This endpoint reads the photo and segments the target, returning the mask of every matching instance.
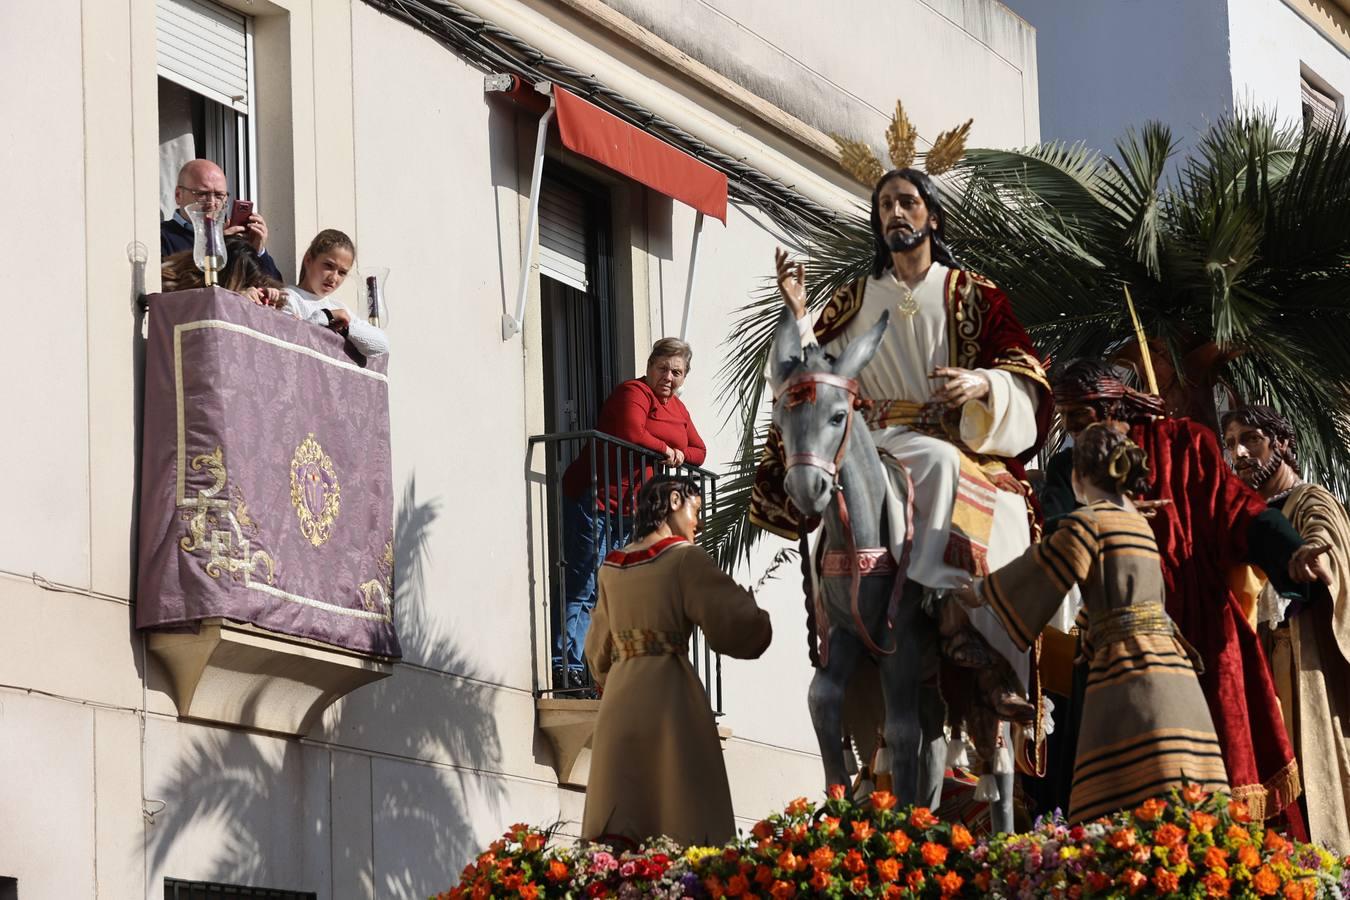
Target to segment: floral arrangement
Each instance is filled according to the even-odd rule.
[[[871,897],[875,898],[1044,897],[1287,898],[1350,897],[1350,864],[1322,848],[1294,842],[1251,818],[1245,804],[1223,795],[1207,795],[1194,785],[1094,822],[1072,826],[1057,818],[1039,820],[1030,832],[977,838],[961,824],[942,823],[926,807],[898,808],[894,796],[879,791],[863,802],[852,802],[837,785],[819,805],[800,797],[780,812],[756,823],[749,834],[722,847],[681,848],[663,838],[626,853],[598,845],[550,846],[550,834],[518,824],[462,871],[459,885],[433,900],[498,898],[707,898]]]

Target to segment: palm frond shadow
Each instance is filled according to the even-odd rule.
[[[224,729],[199,729],[166,783],[150,786],[151,794],[166,802],[149,832],[152,871],[161,871],[173,859],[176,844],[204,821],[222,828],[227,838],[217,851],[209,881],[313,890],[315,886],[279,883],[290,862],[306,857],[306,842],[321,834],[332,865],[318,868],[321,877],[340,877],[330,870],[350,872],[371,885],[376,896],[427,896],[442,889],[446,878],[479,850],[473,817],[493,814],[505,805],[504,782],[477,773],[498,770],[503,755],[493,710],[493,690],[465,652],[437,631],[427,615],[425,575],[430,531],[438,516],[437,500],[418,502],[414,477],[408,480],[395,516],[395,617],[405,657],[393,676],[349,695],[331,709],[313,739],[283,741]],[[377,748],[374,753],[345,751],[339,744]],[[426,760],[451,761],[456,767],[423,765]],[[342,808],[335,805],[334,795],[345,795]]]

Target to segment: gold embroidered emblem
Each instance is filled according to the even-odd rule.
[[[221,447],[217,446],[213,453],[196,455],[189,465],[194,472],[206,471],[212,478],[212,485],[197,491],[197,497],[183,501],[181,517],[188,523],[188,533],[179,540],[180,549],[190,554],[203,549],[210,551],[204,567],[209,576],[217,579],[226,574],[234,579],[250,583],[256,573],[266,575],[261,580],[268,584],[274,583],[276,565],[273,559],[264,549],[252,550],[251,542],[257,538],[257,526],[249,515],[242,493],[237,487],[231,487],[229,499],[221,496],[228,478]]]
[[[296,448],[290,467],[291,501],[299,520],[301,532],[316,549],[330,538],[333,525],[340,511],[340,486],[332,461],[311,432]]]
[[[384,552],[378,563],[380,573],[379,577],[369,580],[358,585],[362,605],[367,611],[380,613],[388,620],[392,614],[394,553],[392,530],[390,539],[386,544]]]

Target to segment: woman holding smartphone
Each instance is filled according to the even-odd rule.
[[[330,328],[348,339],[355,348],[367,357],[387,353],[389,346],[385,331],[361,318],[355,317],[332,295],[342,285],[355,263],[355,243],[344,233],[334,229],[324,229],[314,238],[302,259],[298,283],[285,289],[280,309],[306,321]]]

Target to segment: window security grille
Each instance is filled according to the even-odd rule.
[[[165,900],[317,900],[317,894],[312,892],[293,891],[204,882],[192,882],[178,879],[166,878],[164,883],[165,887]]]

